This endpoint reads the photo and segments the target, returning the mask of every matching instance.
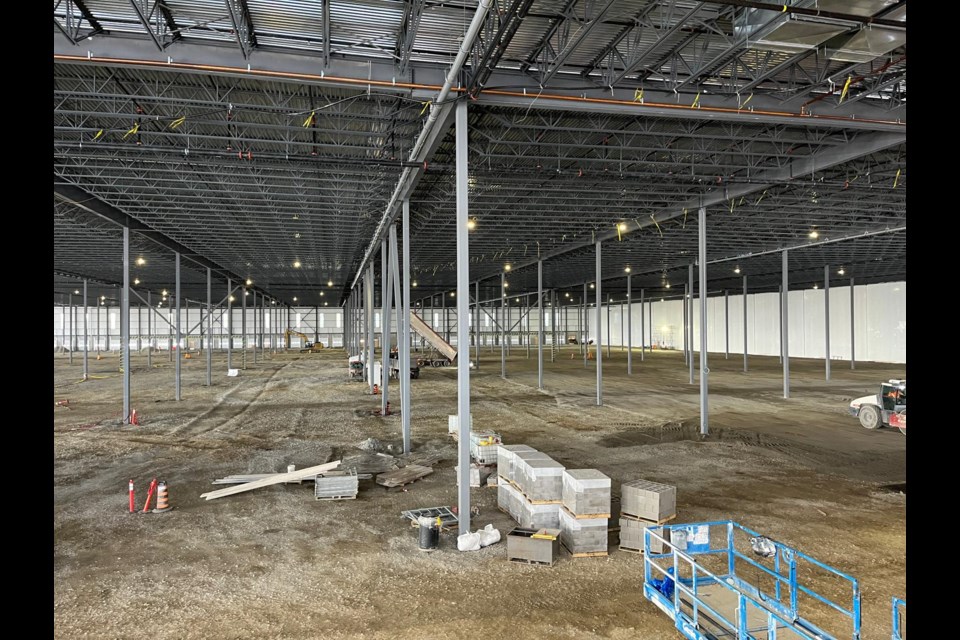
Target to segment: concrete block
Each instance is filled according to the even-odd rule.
[[[656,522],[661,521],[676,515],[676,487],[644,480],[635,480],[621,485],[621,513]]]
[[[595,469],[577,469],[573,470],[565,470],[562,475],[562,498],[563,504],[572,514],[581,515],[610,514],[611,505],[611,481],[609,477]]]

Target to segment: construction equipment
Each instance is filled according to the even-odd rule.
[[[395,347],[390,353],[390,357],[389,361],[390,365],[389,374],[391,378],[399,380],[399,374],[400,370],[399,365],[399,355],[397,350]],[[418,360],[416,364],[410,366],[410,379],[418,379],[420,374],[420,365]]]
[[[410,328],[420,335],[435,349],[445,358],[417,358],[417,365],[421,367],[428,366],[445,366],[454,362],[457,357],[457,350],[447,342],[413,311],[410,312]]]
[[[733,521],[716,521],[700,523],[664,525],[660,535],[655,527],[644,528],[644,574],[643,595],[673,620],[678,631],[689,640],[725,638],[800,638],[806,640],[830,640],[861,637],[861,598],[858,580],[795,549],[764,536]],[[826,581],[835,586],[830,593],[835,598],[846,590],[846,603],[834,602],[812,588]],[[803,614],[816,613],[817,626]]]
[[[906,379],[891,379],[881,385],[881,389],[879,394],[865,396],[852,400],[849,405],[849,413],[858,418],[863,427],[871,430],[876,429],[883,425],[891,426],[891,416],[906,411]],[[902,430],[905,436],[905,418]]]
[[[903,411],[895,413],[890,416],[889,422],[889,426],[898,428],[904,436],[906,432],[906,408]]]
[[[324,345],[319,342],[311,342],[306,334],[288,328],[284,333],[284,341],[285,349],[289,350],[291,343],[290,336],[297,336],[302,340],[304,347],[300,349],[300,353],[314,352],[318,352],[324,349]]]

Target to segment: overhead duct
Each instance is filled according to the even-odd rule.
[[[827,56],[835,60],[853,62],[867,62],[887,53],[906,42],[906,29],[873,25],[863,26],[856,21],[818,16],[796,14],[763,9],[747,8],[736,19],[734,28],[736,36],[745,37],[750,48],[792,54],[814,49],[834,39],[827,48]],[[895,4],[896,0],[795,0],[784,5],[789,6],[866,17],[874,16],[888,6]],[[890,14],[893,19],[905,21],[905,6]],[[846,39],[837,37],[849,32],[854,32]]]

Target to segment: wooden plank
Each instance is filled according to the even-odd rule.
[[[675,514],[659,521],[653,521],[630,514],[621,511],[620,516],[623,518],[630,520],[647,524],[648,526],[661,525],[665,524],[665,523],[675,519],[678,516]]]
[[[391,472],[378,474],[376,478],[376,483],[389,488],[401,486],[415,481],[432,473],[433,473],[433,468],[411,464],[399,470]]]
[[[329,463],[291,472],[276,474],[270,477],[240,485],[201,494],[201,497],[210,500],[256,489],[266,486],[307,478],[338,467],[342,462],[338,460]]]

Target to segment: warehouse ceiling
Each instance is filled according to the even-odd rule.
[[[443,105],[434,103],[478,4],[413,0],[213,0],[185,2],[138,0],[54,1],[54,294],[72,294],[81,278],[113,300],[122,277],[122,223],[131,225],[131,279],[142,296],[174,287],[173,247],[182,254],[184,296],[206,300],[206,268],[213,272],[215,301],[226,295],[226,281],[252,280],[256,289],[289,304],[340,304],[367,258],[375,261],[386,223],[398,214],[394,194],[403,187],[411,200],[411,272],[417,297],[454,289],[456,272],[453,102],[469,101],[470,281],[481,280],[481,299],[501,298],[499,275],[509,263],[509,293],[536,289],[536,261],[543,259],[544,286],[575,299],[595,276],[595,241],[603,239],[603,295],[624,298],[628,266],[634,287],[658,296],[675,295],[697,253],[698,208],[706,206],[709,290],[738,290],[747,275],[751,290],[775,290],[780,281],[781,249],[790,248],[791,288],[822,286],[825,265],[837,279],[868,283],[906,278],[906,2],[891,0],[801,0],[784,5],[742,0],[652,2],[648,0],[506,0],[493,3],[453,91]],[[436,134],[419,156],[413,148],[432,111],[439,115]]]

